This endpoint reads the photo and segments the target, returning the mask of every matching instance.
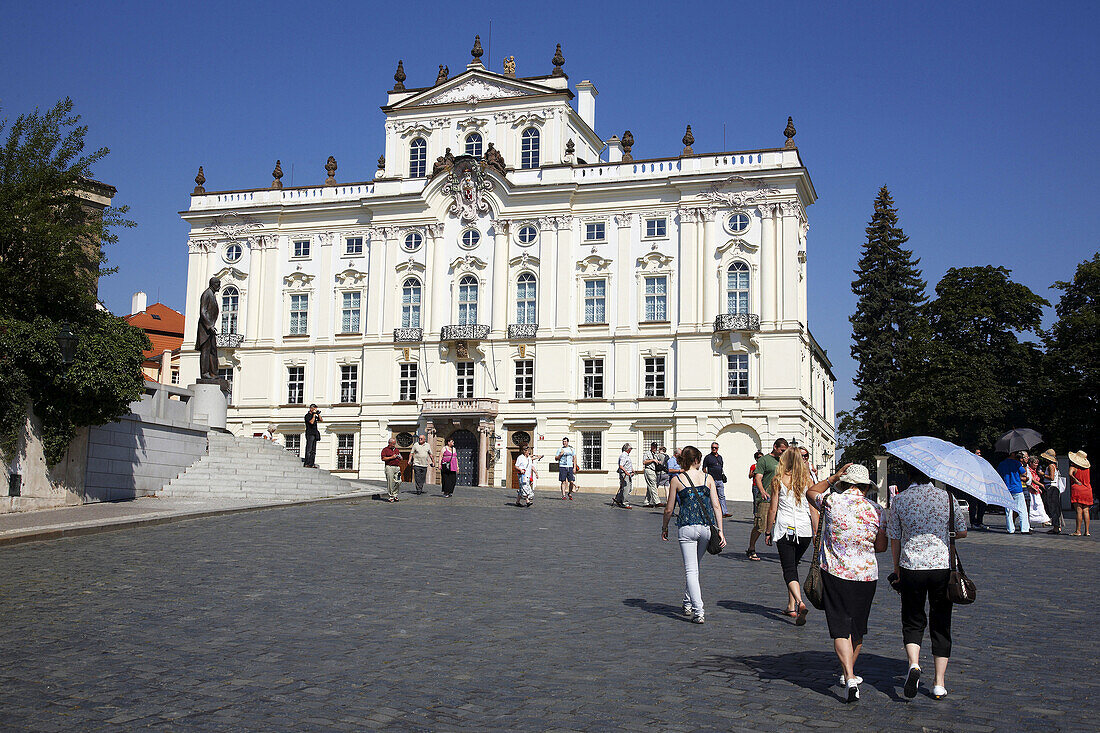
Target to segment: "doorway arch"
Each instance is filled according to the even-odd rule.
[[[478,438],[472,431],[460,429],[451,433],[449,437],[455,441],[455,449],[458,454],[459,469],[457,476],[457,484],[467,486],[476,486],[479,466],[478,445]]]
[[[719,431],[715,439],[719,446],[719,451],[724,460],[724,469],[728,480],[725,485],[726,499],[734,501],[752,501],[751,479],[747,476],[753,463],[753,454],[759,449],[760,441],[759,435],[751,427],[741,424],[730,424]]]

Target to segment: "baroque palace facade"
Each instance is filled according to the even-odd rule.
[[[190,231],[185,348],[193,344],[200,295],[212,276],[221,278],[221,374],[231,382],[229,430],[251,436],[272,426],[291,450],[301,449],[305,406],[317,402],[324,417],[317,464],[353,477],[382,478],[379,451],[393,435],[403,449],[422,431],[439,447],[452,436],[460,452],[461,484],[512,486],[514,455],[525,442],[542,455],[540,486],[556,485],[553,456],[567,436],[579,455],[578,484],[583,488],[612,489],[621,445],[631,443],[639,470],[642,444],[722,446],[732,499],[749,498],[748,470],[755,450],[785,436],[809,447],[816,466],[832,465],[835,444],[832,366],[809,332],[806,296],[807,208],[817,196],[787,126],[785,147],[714,153],[694,153],[689,127],[679,156],[634,160],[630,132],[604,140],[594,130],[595,86],[586,80],[570,88],[559,46],[550,75],[517,78],[514,59],[506,58],[502,74],[485,69],[477,41],[470,65],[454,78],[443,68],[431,87],[407,88],[400,64],[385,111],[385,153],[371,182],[338,183],[332,157],[322,185],[283,187],[279,165],[268,188],[207,193],[201,168],[189,210],[181,213]],[[198,353],[185,350],[180,365],[185,385],[198,377]]]

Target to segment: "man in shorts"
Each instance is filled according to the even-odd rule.
[[[569,440],[567,437],[562,439],[562,447],[556,454],[555,459],[558,464],[558,477],[561,484],[562,499],[572,500],[572,495],[575,489],[575,451],[569,444]]]
[[[766,532],[767,520],[771,500],[770,491],[772,482],[779,464],[778,458],[790,446],[785,438],[778,438],[773,444],[772,451],[758,460],[754,472],[753,500],[754,516],[753,526],[750,536],[749,546],[746,552],[746,558],[755,561],[761,560],[755,550],[755,545],[760,536]]]

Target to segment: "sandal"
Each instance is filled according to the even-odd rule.
[[[798,614],[798,610],[786,610],[782,613],[787,616],[791,618],[797,618]]]
[[[754,550],[745,550],[745,554],[747,558],[752,561],[760,561],[761,559]]]
[[[800,603],[799,608],[797,612],[795,624],[797,626],[802,626],[806,624],[806,618],[808,610],[804,603]]]

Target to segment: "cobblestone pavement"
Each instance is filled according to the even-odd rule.
[[[1096,539],[980,533],[962,540],[960,551],[980,591],[977,604],[956,610],[948,700],[901,696],[903,664],[898,597],[881,583],[862,657],[863,699],[853,707],[842,703],[823,614],[813,611],[805,628],[792,627],[777,612],[785,596],[776,555],[761,544],[762,563],[744,559],[748,522],[729,523],[730,551],[703,561],[702,580],[708,623],[697,627],[678,615],[684,575],[676,545],[659,541],[660,518],[654,511],[611,509],[607,497],[588,495],[568,503],[542,495],[530,510],[507,505],[514,497],[503,490],[461,488],[455,499],[407,496],[397,505],[366,499],[267,510],[0,549],[0,730],[166,730],[782,730],[839,728],[894,731],[1095,730],[1098,669]]]

